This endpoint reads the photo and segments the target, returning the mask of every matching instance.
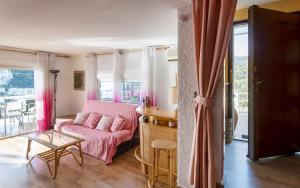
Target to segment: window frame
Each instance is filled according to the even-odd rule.
[[[135,104],[140,104],[141,100],[140,102],[141,95],[140,97],[141,92],[140,91],[141,91],[142,81],[140,80],[128,80],[122,79],[121,84],[121,101],[122,103]],[[139,89],[138,93],[139,92],[138,101],[136,102],[131,102],[130,98],[128,102],[128,100],[125,101],[123,97],[123,92],[126,92],[126,90],[123,90],[124,86],[123,84],[125,83],[130,84],[134,83],[138,83],[139,84],[139,88],[138,91]],[[130,97],[132,97],[131,95]]]
[[[113,90],[114,84],[113,80],[103,79],[105,80],[98,79],[98,97],[100,100],[107,101],[113,101]],[[104,90],[104,91],[109,92],[111,92],[111,98],[102,98],[102,93],[103,91],[101,91],[101,83],[103,82],[108,82],[112,84],[111,87],[112,87],[111,91],[110,89],[108,90]]]

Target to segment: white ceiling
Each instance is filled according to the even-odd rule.
[[[176,44],[177,40],[177,8],[182,6],[191,0],[0,0],[0,45],[14,47],[36,50],[48,51],[72,54],[81,54],[105,50],[112,48],[135,48],[152,45],[169,44]],[[238,8],[246,7],[251,4],[259,4],[273,0],[239,0]]]

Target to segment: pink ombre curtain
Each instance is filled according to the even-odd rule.
[[[150,105],[156,107],[157,105],[157,75],[158,71],[157,64],[157,59],[156,48],[154,47],[148,47],[144,49],[143,54],[142,60],[141,75],[142,84],[141,85],[140,99],[141,101],[147,97],[150,99]]]
[[[34,80],[36,96],[36,106],[37,120],[38,130],[40,131],[44,131],[50,129],[52,126],[53,103],[53,83],[50,74],[49,70],[50,68],[50,64],[54,62],[55,60],[55,55],[42,52],[38,52],[37,59],[34,70]]]
[[[196,102],[196,126],[194,130],[192,152],[190,174],[190,183],[197,188],[215,188],[217,183],[215,166],[214,161],[214,146],[213,138],[214,138],[212,106],[214,101],[214,93],[222,71],[226,51],[228,46],[237,0],[193,0],[194,38],[195,60],[198,84],[198,95],[195,100]]]
[[[122,76],[122,56],[119,50],[115,50],[114,52],[113,63],[113,102],[121,102],[121,98]]]
[[[97,90],[98,86],[97,75],[97,56],[94,54],[89,54],[86,58],[87,65],[88,67],[88,77],[87,94],[87,99],[90,100],[97,100]]]

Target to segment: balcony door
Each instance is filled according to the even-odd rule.
[[[0,138],[16,135],[31,131],[36,130],[35,102],[34,89],[34,70],[32,69],[13,68],[7,67],[0,67]]]

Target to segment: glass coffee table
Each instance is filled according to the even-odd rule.
[[[81,144],[84,140],[84,139],[63,133],[55,131],[56,130],[47,130],[49,131],[41,132],[36,132],[26,135],[28,139],[28,143],[26,157],[29,162],[30,163],[34,158],[38,158],[46,163],[52,178],[55,179],[55,178],[57,174],[57,169],[59,165],[59,161],[62,156],[65,156],[71,154],[79,165],[82,166],[83,162],[83,156],[81,148]],[[47,147],[51,149],[50,150],[40,153],[39,153],[35,155],[29,160],[29,153],[31,149],[31,142],[34,141]],[[75,147],[77,147],[79,151],[80,155],[80,162],[78,159],[75,154],[72,150]],[[51,162],[54,161],[54,174],[50,167],[50,162]]]

